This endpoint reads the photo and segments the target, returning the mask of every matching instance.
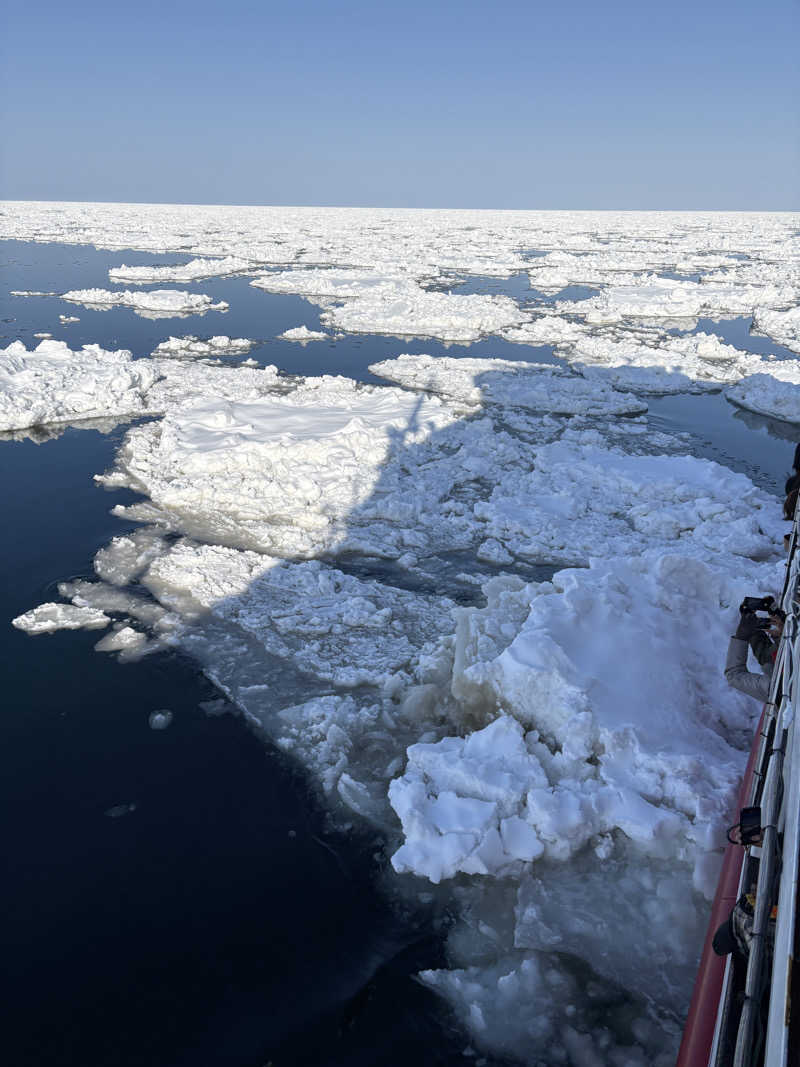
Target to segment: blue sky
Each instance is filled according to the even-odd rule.
[[[182,0],[95,2],[6,4],[0,43],[1,196],[6,198],[413,207],[746,209],[800,209],[800,5],[797,0],[678,0],[658,6],[645,0],[442,2],[262,2]]]

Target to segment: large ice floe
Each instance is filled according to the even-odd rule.
[[[174,290],[153,290],[145,292],[126,290],[108,290],[97,288],[80,290],[72,290],[63,294],[63,299],[91,308],[105,309],[117,306],[129,307],[142,317],[157,318],[201,314],[211,311],[226,311],[229,305],[223,301],[216,303],[207,295]]]
[[[371,272],[363,270],[309,270],[266,274],[253,280],[252,285],[274,292],[297,292],[326,306],[335,301],[322,315],[322,323],[344,332],[389,334],[401,336],[431,336],[450,341],[470,342],[526,321],[527,316],[514,301],[505,296],[469,295],[425,291],[413,276]]]
[[[475,1048],[533,1065],[663,1067],[673,1063],[724,840],[758,707],[726,686],[721,663],[741,595],[778,589],[781,572],[780,502],[741,474],[689,454],[687,439],[654,431],[645,416],[650,395],[720,389],[734,404],[799,422],[797,361],[747,353],[689,319],[756,313],[753,326],[788,344],[798,285],[796,220],[793,216],[345,211],[25,205],[0,220],[7,237],[79,241],[281,266],[253,280],[263,290],[302,294],[321,306],[323,323],[338,331],[414,334],[465,342],[496,333],[534,360],[399,354],[369,368],[391,385],[362,385],[341,377],[293,378],[265,369],[204,363],[238,341],[169,339],[147,360],[87,349],[66,355],[75,382],[91,378],[93,359],[145,377],[121,390],[132,412],[154,416],[130,428],[103,485],[132,488],[142,499],[116,512],[141,524],[138,532],[117,537],[95,557],[96,578],[61,584],[62,604],[47,603],[14,621],[34,634],[77,626],[108,627],[97,648],[128,658],[174,644],[190,652],[251,723],[307,768],[338,817],[367,819],[384,831],[399,891],[435,898],[454,915],[443,966],[420,977],[455,1006]],[[579,283],[601,289],[585,300],[549,302],[457,293],[462,276],[524,272],[541,294]],[[59,416],[68,382],[46,373],[13,405]],[[99,384],[84,389],[96,414],[109,394]],[[35,356],[11,345],[17,361]]]

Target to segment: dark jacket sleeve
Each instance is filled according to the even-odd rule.
[[[728,647],[725,669],[725,675],[729,684],[734,688],[764,702],[768,699],[771,681],[772,665],[765,665],[765,674],[756,674],[747,670],[747,663],[748,643],[744,640],[732,637]]]

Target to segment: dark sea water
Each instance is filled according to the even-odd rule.
[[[415,908],[383,889],[387,865],[380,838],[362,828],[332,829],[302,771],[230,713],[209,715],[203,705],[220,697],[191,660],[171,651],[126,664],[92,651],[100,634],[81,631],[33,638],[10,627],[10,618],[54,598],[59,580],[92,575],[93,555],[112,537],[133,528],[108,512],[134,495],[97,489],[91,476],[109,467],[126,427],[110,433],[73,429],[47,442],[0,440],[0,491],[6,504],[0,531],[0,635],[3,678],[0,756],[5,870],[2,882],[6,974],[0,1053],[14,1067],[229,1067],[475,1063],[462,1054],[469,1042],[442,1002],[413,980],[418,969],[444,965],[442,940],[449,916]],[[403,352],[553,360],[551,348],[527,348],[491,338],[470,347],[367,335],[301,345],[276,340],[277,333],[297,325],[319,328],[319,309],[299,297],[266,294],[241,277],[174,286],[230,301],[231,311],[181,319],[145,320],[126,308],[95,312],[53,297],[10,297],[9,289],[62,292],[72,288],[107,287],[111,265],[184,262],[187,257],[0,242],[0,348],[17,338],[32,346],[35,332],[48,331],[74,348],[86,343],[129,348],[142,357],[171,334],[223,334],[261,339],[249,356],[293,374],[338,373],[369,381],[368,364]],[[719,395],[653,398],[649,418],[654,427],[690,433],[694,452],[745,472],[767,490],[779,492],[799,429],[737,411]],[[514,280],[470,279],[469,291],[508,292],[523,300],[537,299],[520,274]],[[168,730],[150,730],[149,713],[166,707],[175,715]],[[77,315],[81,322],[62,327],[58,314]]]

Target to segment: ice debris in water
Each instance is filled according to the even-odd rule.
[[[557,303],[556,308],[559,312],[584,317],[587,322],[596,324],[621,322],[625,318],[676,319],[693,319],[705,314],[728,313],[738,315],[752,314],[755,307],[760,303],[787,305],[795,303],[799,294],[797,284],[755,286],[735,282],[701,283],[651,275],[637,280],[635,284],[610,286],[597,296],[581,301]]]
[[[323,340],[328,339],[330,335],[321,331],[314,331],[303,325],[298,327],[288,329],[279,335],[279,338],[286,340],[295,341],[303,343],[316,340]]]
[[[95,288],[80,290],[73,290],[62,294],[63,299],[82,304],[90,308],[110,308],[116,306],[126,306],[145,317],[157,318],[184,315],[203,314],[209,311],[226,311],[229,305],[223,301],[216,303],[207,295],[171,290],[154,290],[143,292],[138,292],[127,290],[107,290]]]
[[[160,709],[150,713],[148,720],[149,725],[152,730],[164,730],[170,725],[173,719],[173,712],[167,709]]]
[[[59,320],[62,325],[72,324],[80,321],[79,317],[74,316],[70,316],[59,314]]]
[[[44,603],[12,620],[12,625],[31,634],[53,633],[58,630],[69,629],[101,629],[109,625],[111,619],[102,610],[60,603]]]
[[[137,807],[136,802],[129,802],[116,805],[108,809],[104,813],[104,815],[110,818],[117,818],[122,817],[135,811]]]

